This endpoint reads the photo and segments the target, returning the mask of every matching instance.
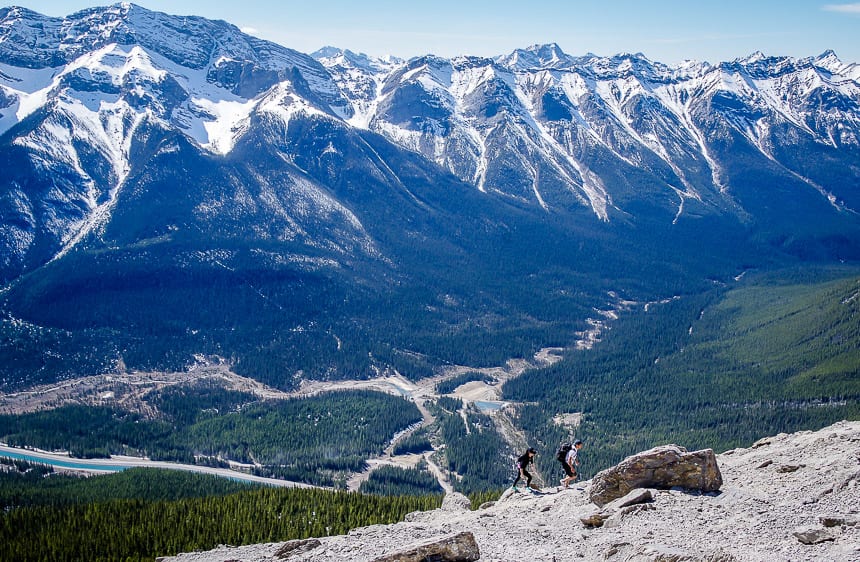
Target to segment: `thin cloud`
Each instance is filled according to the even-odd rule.
[[[255,35],[253,36],[259,35],[260,31],[256,28],[248,26],[240,27],[240,31],[246,34],[251,35]]]
[[[836,12],[843,13],[856,14],[860,15],[860,3],[852,3],[848,4],[828,4],[823,6],[822,9],[826,11]]]

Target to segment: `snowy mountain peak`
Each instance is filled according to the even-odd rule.
[[[815,58],[815,64],[824,68],[835,67],[841,67],[845,65],[839,58],[837,54],[832,50],[828,49]]]
[[[327,46],[318,50],[311,54],[313,58],[321,63],[326,67],[354,68],[373,73],[383,71],[404,62],[403,60],[392,56],[382,58],[372,57],[364,53],[356,53],[347,49],[343,49]]]
[[[562,68],[568,66],[574,62],[574,59],[568,55],[555,43],[547,44],[536,44],[524,49],[518,49],[507,55],[497,57],[496,61],[503,66],[518,70],[525,70],[539,68]]]
[[[755,64],[767,60],[768,57],[758,50],[747,56],[737,59],[736,59],[738,63],[748,65]]]
[[[832,73],[850,78],[856,82],[860,83],[860,64],[856,63],[846,63],[841,60],[833,50],[827,50],[815,58],[813,64],[818,67],[826,70]]]

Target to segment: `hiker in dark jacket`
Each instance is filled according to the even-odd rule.
[[[526,452],[517,459],[515,466],[517,469],[517,475],[512,488],[517,491],[517,485],[521,478],[525,478],[527,487],[529,487],[533,476],[528,472],[527,468],[529,464],[534,462],[534,457],[537,451],[533,448],[529,448]]]

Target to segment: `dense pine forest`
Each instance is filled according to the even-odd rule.
[[[382,466],[372,471],[367,481],[361,484],[359,491],[363,493],[389,496],[406,495],[442,494],[443,490],[435,476],[428,472],[426,462],[421,462],[414,468],[405,469],[393,466]]]
[[[0,517],[0,560],[41,562],[114,561],[120,560],[151,561],[157,556],[214,548],[220,544],[248,544],[345,533],[355,527],[399,521],[408,512],[439,507],[441,495],[403,496],[378,496],[310,489],[268,488],[237,483],[209,476],[150,469],[134,469],[121,473],[84,479],[50,474],[44,468],[18,463],[0,472],[0,501],[4,510]]]
[[[510,459],[513,455],[509,445],[498,431],[492,419],[473,408],[462,409],[462,403],[458,400],[447,400],[443,397],[440,401],[438,415],[441,437],[446,446],[444,456],[447,469],[461,475],[462,479],[455,479],[454,484],[455,489],[466,494],[478,492],[485,492],[501,488],[510,480],[512,472]]]

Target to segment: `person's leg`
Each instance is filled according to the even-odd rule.
[[[565,473],[565,478],[561,479],[561,483],[566,489],[569,484],[574,478],[574,474],[567,463],[562,463],[563,468]]]
[[[522,476],[522,472],[519,466],[520,465],[515,465],[516,475],[515,479],[512,486],[515,489]]]

